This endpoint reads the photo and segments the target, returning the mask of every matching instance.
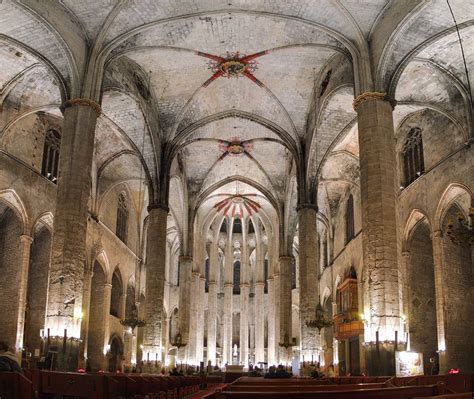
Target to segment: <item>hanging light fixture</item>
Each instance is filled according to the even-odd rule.
[[[171,341],[170,342],[171,345],[179,349],[187,345],[187,343],[183,342],[182,337],[180,332],[178,332],[175,336],[173,340]]]
[[[316,305],[315,314],[315,318],[306,322],[306,326],[312,328],[316,328],[320,331],[322,328],[326,328],[327,327],[332,326],[333,322],[327,315],[322,306],[320,302]]]
[[[285,333],[284,338],[285,339],[281,342],[279,344],[280,347],[285,347],[283,348],[287,349],[292,346],[296,345],[296,340],[293,336],[291,342],[287,333]]]
[[[474,206],[469,209],[468,219],[460,212],[457,216],[457,221],[456,225],[452,220],[449,220],[447,225],[446,234],[454,244],[459,245],[467,244],[472,245],[474,244]]]
[[[130,327],[133,333],[134,329],[137,327],[141,327],[145,326],[146,322],[142,319],[139,319],[137,305],[133,304],[130,317],[124,319],[119,322],[124,326]]]

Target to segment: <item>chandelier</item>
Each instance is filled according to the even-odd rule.
[[[131,312],[131,316],[120,321],[120,323],[124,326],[130,327],[132,330],[132,333],[136,327],[142,327],[146,324],[145,320],[141,319],[138,318],[138,310],[135,304],[133,304]]]
[[[472,245],[474,244],[474,207],[469,208],[469,213],[468,218],[471,220],[467,220],[461,212],[457,216],[457,225],[451,220],[448,221],[446,232],[447,235],[454,244],[459,245],[467,244]]]
[[[285,333],[283,342],[280,342],[279,345],[280,347],[284,347],[286,350],[291,346],[297,345],[296,344],[296,340],[293,336],[291,342],[287,333]]]
[[[312,328],[316,328],[320,331],[323,328],[330,327],[333,323],[333,322],[326,314],[320,302],[319,302],[316,307],[315,314],[315,318],[306,322],[306,326]]]
[[[182,337],[180,332],[178,332],[175,336],[173,341],[170,341],[170,344],[173,346],[178,348],[178,350],[182,347],[186,346],[187,344],[182,341]]]

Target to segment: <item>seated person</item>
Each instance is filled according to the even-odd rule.
[[[283,365],[279,365],[275,373],[275,377],[273,378],[291,378],[292,376],[289,372],[284,369]]]
[[[23,373],[23,372],[14,354],[9,350],[9,345],[5,342],[0,342],[0,372],[16,372]]]

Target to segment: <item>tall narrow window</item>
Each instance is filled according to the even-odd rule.
[[[268,259],[265,259],[264,262],[264,293],[268,293]]]
[[[121,192],[118,198],[117,213],[116,230],[116,234],[119,239],[125,243],[127,239],[128,215],[127,202],[125,195]]]
[[[345,220],[346,224],[346,244],[351,241],[354,237],[354,210],[353,197],[354,196],[350,195],[347,201],[346,214]]]
[[[206,293],[209,292],[209,258],[207,258],[205,262],[205,291]]]
[[[54,129],[49,129],[46,133],[43,152],[43,156],[41,174],[53,182],[57,184],[58,174],[59,160],[61,137],[59,132]]]
[[[234,264],[233,275],[233,294],[235,295],[239,295],[240,293],[240,270],[241,266],[240,261],[236,261]]]
[[[402,151],[404,171],[405,185],[406,187],[424,173],[424,160],[423,153],[422,132],[420,128],[416,127],[410,130],[408,134]]]

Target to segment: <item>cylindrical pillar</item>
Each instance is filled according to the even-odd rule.
[[[144,333],[143,353],[146,359],[155,360],[162,360],[162,334],[164,299],[166,256],[166,232],[168,211],[168,207],[160,204],[156,204],[148,207],[149,217],[149,223],[147,232],[146,259],[146,288],[145,292],[146,300],[145,312],[146,318],[146,323]]]
[[[68,101],[65,105],[61,142],[60,171],[57,190],[57,196],[49,278],[48,297],[45,328],[50,330],[50,335],[61,337],[67,328],[68,337],[80,338],[80,325],[74,317],[82,312],[82,302],[84,273],[86,261],[86,239],[88,212],[88,204],[90,196],[92,163],[96,122],[100,111],[100,105],[89,99],[76,98]],[[67,361],[59,362],[67,369],[77,369],[77,353],[68,357]]]
[[[217,278],[219,266],[218,247],[217,242],[213,242],[211,246],[209,264],[208,308],[208,320],[207,343],[207,359],[211,361],[212,364],[217,364],[216,350],[217,326]]]
[[[293,257],[289,256],[282,256],[279,258],[280,264],[280,294],[279,292],[280,301],[280,363],[287,363],[291,362],[292,346],[292,301],[291,278],[291,270],[293,262]],[[289,346],[285,347],[287,343]]]
[[[437,327],[437,332],[439,360],[439,371],[441,375],[447,373],[448,346],[446,344],[446,315],[445,294],[444,289],[446,282],[445,278],[443,261],[444,257],[443,250],[443,234],[442,230],[437,230],[432,233],[433,258],[434,266],[435,290],[436,307]]]
[[[33,241],[33,238],[27,235],[21,235],[20,238],[21,243],[20,274],[20,279],[18,289],[18,308],[17,323],[16,346],[16,350],[19,352],[23,345],[25,326],[25,318],[28,283],[28,276],[30,257],[31,245]]]
[[[190,336],[189,332],[190,326],[190,313],[191,311],[190,306],[191,290],[192,270],[193,258],[188,256],[179,256],[179,296],[178,331],[181,335],[182,341],[187,345],[179,349],[178,357],[178,361],[181,362],[187,363],[188,359],[187,357],[188,347],[190,343]],[[171,338],[175,340],[175,337]]]
[[[382,342],[394,341],[396,330],[399,334],[403,329],[400,306],[399,275],[397,256],[396,162],[395,141],[393,122],[393,108],[396,103],[384,93],[363,93],[354,100],[354,107],[358,115],[358,129],[360,160],[360,176],[363,254],[369,278],[369,307],[370,311],[369,332],[372,341],[376,341],[376,333]],[[393,344],[385,343],[382,351],[379,344],[376,348],[368,348],[367,369],[371,375],[390,375],[395,373],[392,353],[394,349]]]
[[[260,233],[256,243],[256,265],[255,269],[256,271],[255,294],[255,361],[257,365],[260,362],[265,362],[265,354],[264,345],[265,341],[264,330],[265,315],[264,306],[264,288],[265,284],[264,277],[265,279],[264,270],[264,257],[263,244],[261,240]]]
[[[298,209],[299,233],[299,266],[300,320],[300,337],[301,355],[308,359],[316,355],[316,350],[320,347],[318,329],[309,327],[305,324],[314,317],[315,309],[319,299],[319,284],[318,275],[319,265],[317,221],[317,207],[312,204],[301,204]]]

